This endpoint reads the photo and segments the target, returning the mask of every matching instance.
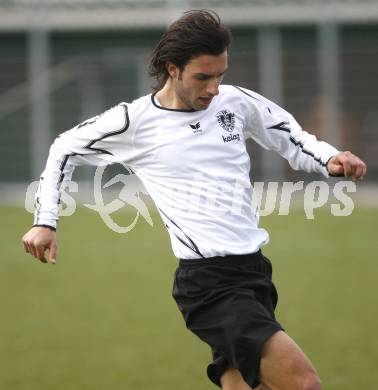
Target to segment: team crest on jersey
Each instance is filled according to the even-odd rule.
[[[218,112],[216,116],[218,120],[218,122],[223,129],[229,132],[233,132],[235,125],[235,114],[231,112],[226,109],[219,112]]]

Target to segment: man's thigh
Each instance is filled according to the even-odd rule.
[[[314,367],[309,359],[295,342],[284,331],[279,331],[274,334],[264,343],[261,356],[260,367],[260,379],[262,383],[272,390],[281,389],[301,389],[305,388],[316,389],[321,389],[319,378]]]

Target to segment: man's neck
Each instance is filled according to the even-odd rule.
[[[175,92],[171,80],[167,80],[167,81],[163,88],[157,92],[155,96],[158,101],[162,107],[172,109],[187,110],[191,109],[186,104],[182,102]]]

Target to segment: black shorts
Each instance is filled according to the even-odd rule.
[[[181,259],[176,271],[172,294],[185,320],[187,328],[212,348],[213,361],[207,368],[207,375],[212,382],[221,387],[220,380],[222,374],[227,367],[233,367],[239,369],[245,381],[252,387],[256,387],[259,383],[259,370],[262,345],[266,339],[276,332],[283,329],[280,324],[276,321],[274,313],[278,298],[276,289],[272,281],[272,266],[270,261],[259,252],[253,254],[218,257],[191,260]]]

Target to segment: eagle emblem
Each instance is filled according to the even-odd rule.
[[[218,112],[216,116],[219,124],[223,129],[229,132],[233,132],[235,125],[235,114],[230,112],[226,109],[219,112]]]

